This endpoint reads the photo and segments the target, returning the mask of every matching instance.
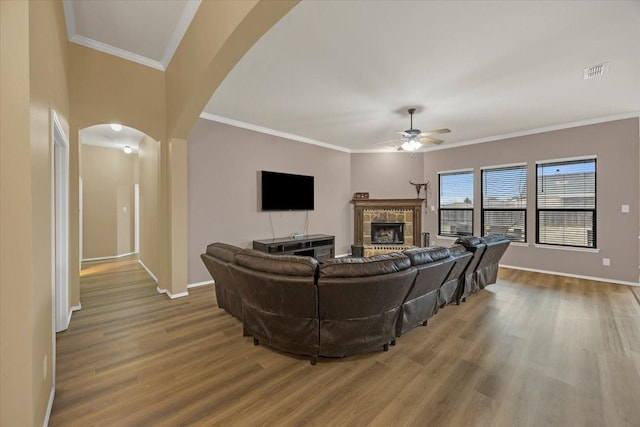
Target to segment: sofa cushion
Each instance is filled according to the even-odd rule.
[[[345,278],[364,277],[380,275],[398,272],[411,267],[411,263],[408,257],[401,253],[391,253],[389,254],[377,255],[369,257],[359,258],[336,258],[323,261],[320,267],[320,277]]]
[[[466,248],[463,245],[459,244],[455,244],[448,248],[448,250],[450,255],[456,257],[457,257],[468,252]]]
[[[482,243],[481,239],[477,237],[473,236],[465,236],[463,237],[458,237],[455,242],[457,244],[462,244],[464,247],[468,248],[472,247],[476,247]]]
[[[492,234],[490,235],[484,236],[480,238],[481,242],[485,243],[486,244],[498,242],[508,241],[508,240],[505,235],[501,234]]]
[[[214,257],[226,262],[231,262],[235,254],[241,250],[241,248],[231,245],[223,243],[218,242],[207,245],[206,253]]]
[[[411,264],[415,266],[432,262],[448,258],[449,256],[449,252],[447,248],[439,246],[430,246],[432,247],[420,248],[413,248],[405,250],[403,253],[409,257]]]
[[[243,249],[234,255],[234,263],[249,269],[262,272],[280,275],[297,276],[315,276],[318,266],[318,261],[311,257],[290,255],[274,255],[261,252],[251,249]]]

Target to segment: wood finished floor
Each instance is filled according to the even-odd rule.
[[[191,289],[188,297],[171,300],[155,291],[155,285],[133,257],[112,262],[84,264],[81,279],[82,310],[74,314],[69,329],[57,336],[57,387],[49,426],[260,426],[640,426],[640,306],[630,287],[512,270],[501,270],[498,283],[469,297],[466,303],[441,310],[425,327],[418,327],[402,337],[389,351],[342,359],[322,359],[313,367],[308,360],[253,346],[251,337],[242,337],[242,324],[217,307],[212,285]]]

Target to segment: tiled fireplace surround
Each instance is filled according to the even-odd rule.
[[[398,251],[421,245],[421,232],[422,206],[424,199],[353,199],[354,209],[354,244],[363,246],[364,251],[363,255],[368,256]],[[404,244],[378,244],[372,243],[371,228],[371,223],[375,224],[384,223],[404,223]]]

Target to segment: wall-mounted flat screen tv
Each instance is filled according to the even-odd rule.
[[[267,171],[261,171],[261,210],[266,211],[312,210],[314,210],[314,176],[309,176]]]

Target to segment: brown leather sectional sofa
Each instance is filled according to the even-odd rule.
[[[320,262],[310,257],[274,255],[221,243],[210,244],[201,258],[214,280],[218,306],[242,321],[244,335],[252,336],[256,345],[261,343],[278,350],[310,357],[314,365],[318,356],[341,357],[384,349],[395,344],[397,338],[419,325],[424,325],[439,309],[452,302],[460,303],[467,295],[496,281],[499,261],[510,242],[502,236],[488,236],[484,238],[464,237],[451,247],[412,248],[403,252],[362,258],[335,258]]]

